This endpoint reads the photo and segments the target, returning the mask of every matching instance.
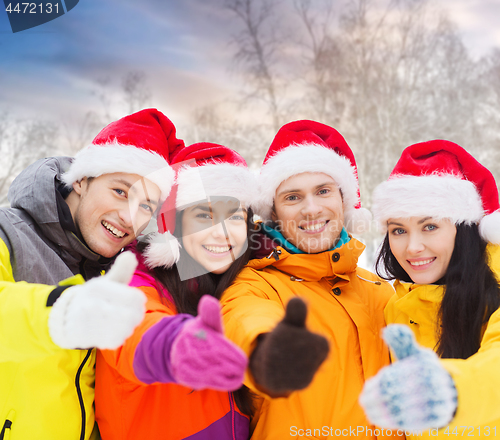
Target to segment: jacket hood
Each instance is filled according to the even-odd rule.
[[[335,277],[348,278],[348,275],[356,270],[358,258],[366,247],[362,243],[352,237],[349,242],[336,249],[315,254],[292,254],[288,252],[280,246],[276,247],[273,251],[263,258],[252,260],[246,266],[259,270],[269,266],[273,266],[280,271],[308,281],[318,281],[322,278]]]
[[[12,208],[21,209],[31,216],[45,238],[54,244],[58,248],[62,258],[70,266],[73,261],[77,262],[83,258],[93,261],[97,261],[101,257],[89,249],[73,232],[63,229],[59,218],[57,200],[57,189],[61,182],[61,176],[70,166],[72,159],[68,157],[52,157],[38,160],[20,173],[14,180],[9,189],[8,198]]]

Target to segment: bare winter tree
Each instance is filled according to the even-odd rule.
[[[282,80],[275,69],[278,62],[281,44],[273,18],[275,6],[271,0],[225,0],[224,4],[227,9],[233,12],[241,26],[239,33],[233,37],[232,41],[236,49],[234,60],[236,65],[244,75],[247,81],[249,91],[246,95],[246,101],[253,99],[261,100],[266,106],[272,119],[272,127],[276,130],[281,126],[282,112],[279,101],[279,95],[282,91]]]
[[[103,127],[105,123],[101,116],[95,111],[88,111],[81,118],[75,117],[71,119],[66,118],[61,124],[61,136],[62,138],[60,148],[62,153],[60,154],[72,156],[89,144],[96,135]]]
[[[122,78],[122,86],[123,98],[127,107],[128,114],[136,112],[144,108],[149,104],[151,97],[151,92],[147,84],[147,75],[142,71],[130,71]]]
[[[331,35],[331,30],[334,25],[334,18],[333,2],[326,0],[322,2],[322,9],[313,8],[311,0],[295,0],[294,5],[299,21],[305,29],[305,37],[301,33],[299,38],[294,41],[295,45],[300,48],[303,54],[301,70],[305,72],[304,81],[306,88],[310,93],[300,99],[297,104],[311,109],[318,121],[324,121],[342,113],[343,103],[335,98],[335,91],[340,88],[335,82],[341,78],[338,70],[342,68],[342,64],[337,62],[340,56],[340,51]]]
[[[187,144],[198,142],[211,142],[223,145],[238,151],[246,160],[250,168],[257,169],[261,165],[263,157],[263,152],[267,140],[271,138],[272,134],[272,129],[264,129],[264,126],[256,131],[253,124],[245,123],[241,121],[235,123],[235,119],[229,118],[223,114],[223,109],[216,105],[212,105],[196,109],[191,116],[192,123],[182,131],[186,134],[184,138]]]
[[[8,205],[7,196],[8,188],[16,175],[26,167],[38,159],[54,154],[57,150],[58,140],[58,129],[56,125],[52,123],[44,121],[28,120],[18,120],[5,113],[0,118],[0,157],[2,157],[2,166],[0,172],[0,206]]]
[[[2,160],[2,166],[0,170],[0,205],[6,205],[8,188],[15,177],[20,171],[39,158],[54,155],[66,155],[71,156],[90,143],[100,130],[106,125],[127,113],[132,113],[141,109],[147,105],[151,95],[147,83],[146,76],[143,72],[132,71],[125,74],[120,85],[116,87],[108,76],[95,80],[95,86],[91,92],[97,99],[97,104],[95,109],[85,112],[82,116],[74,115],[65,118],[61,121],[54,122],[42,120],[25,120],[17,119],[6,113],[0,116],[0,156]]]
[[[89,144],[92,140],[103,127],[126,114],[131,114],[148,106],[151,98],[151,92],[147,83],[147,77],[145,73],[140,71],[128,71],[121,79],[120,84],[115,84],[110,77],[101,77],[95,80],[90,94],[96,98],[96,105],[94,109],[87,111],[81,115],[74,115],[64,118],[61,124],[61,154],[72,155]]]
[[[368,209],[371,203],[370,196],[375,186],[386,179],[404,148],[413,143],[439,138],[451,140],[463,146],[484,162],[499,155],[500,89],[500,51],[480,61],[473,60],[454,25],[427,0],[389,0],[384,6],[371,0],[349,0],[340,12],[335,13],[331,1],[294,0],[295,21],[288,20],[293,27],[293,38],[280,41],[278,46],[262,47],[261,52],[270,55],[265,61],[274,68],[266,71],[276,84],[279,72],[289,72],[288,88],[294,91],[286,96],[280,88],[274,88],[276,101],[281,103],[277,120],[312,119],[332,125],[343,134],[356,155],[363,203]],[[248,37],[233,41],[237,48],[235,60],[244,52],[246,67],[258,65],[259,59],[255,51],[245,50],[249,42],[247,28],[241,19],[242,34]],[[290,17],[290,11],[284,11],[288,4],[261,0],[248,0],[254,10],[272,9],[275,15]],[[288,30],[281,28],[287,20],[274,20],[273,29],[276,34],[285,35]],[[254,87],[254,92],[265,98],[269,96],[265,88]],[[275,47],[279,47],[280,53],[293,54],[289,57],[275,57]],[[232,1],[242,9],[245,1]],[[369,254],[374,252],[371,244]]]

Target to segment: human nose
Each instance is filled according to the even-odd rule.
[[[122,208],[118,210],[118,214],[119,218],[122,223],[123,227],[128,228],[132,228],[134,224],[134,220],[135,220],[137,216],[138,208],[132,204],[127,204],[127,206],[123,206]]]
[[[408,236],[408,240],[407,249],[408,253],[413,254],[417,254],[421,252],[425,249],[425,246],[421,237],[420,234],[411,234],[411,232]]]
[[[227,234],[224,228],[223,223],[224,222],[219,222],[217,223],[211,227],[211,235],[215,238],[227,238]]]
[[[322,212],[322,207],[317,201],[314,196],[310,195],[309,195],[304,198],[303,205],[301,211],[303,215],[308,216],[313,216],[317,215]]]

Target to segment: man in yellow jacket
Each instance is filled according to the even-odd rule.
[[[148,109],[126,117],[105,127],[90,146],[78,153],[74,159],[59,157],[43,159],[30,166],[17,177],[9,189],[10,208],[0,208],[0,439],[19,440],[84,440],[98,436],[94,426],[94,380],[95,348],[117,348],[143,319],[145,297],[139,290],[127,286],[137,263],[130,253],[122,254],[107,275],[99,277],[124,247],[135,239],[137,233],[147,224],[159,203],[167,197],[175,175],[168,162],[169,155],[184,144],[175,137],[175,128],[167,118],[155,109]]]
[[[380,336],[384,323],[383,310],[393,292],[392,288],[373,274],[357,267],[357,261],[365,247],[347,232],[361,232],[369,223],[371,214],[360,206],[355,158],[343,137],[334,128],[312,121],[297,121],[285,125],[278,132],[266,156],[260,175],[260,200],[257,212],[263,219],[261,240],[253,245],[263,245],[269,249],[265,257],[250,261],[221,299],[227,336],[242,347],[251,359],[245,384],[263,398],[252,421],[253,439],[266,440],[281,440],[285,438],[317,438],[354,437],[371,439],[397,437],[399,433],[377,428],[368,422],[358,401],[364,382],[390,361],[388,350]]]

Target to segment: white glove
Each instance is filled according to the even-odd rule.
[[[48,323],[50,335],[55,344],[67,349],[84,349],[94,347],[104,349],[114,349],[120,346],[132,334],[134,329],[144,318],[146,297],[139,289],[128,286],[137,265],[137,260],[133,252],[124,252],[118,256],[114,264],[107,274],[84,283],[66,289],[53,305],[49,317]]]
[[[398,361],[380,370],[378,374],[366,382],[359,400],[370,422],[384,428],[422,431],[431,428],[440,428],[450,424],[457,407],[457,393],[453,380],[450,375],[441,364],[438,357],[432,350],[421,347],[416,343],[413,333],[407,326],[396,324],[385,327],[383,334],[384,339],[397,357]]]

